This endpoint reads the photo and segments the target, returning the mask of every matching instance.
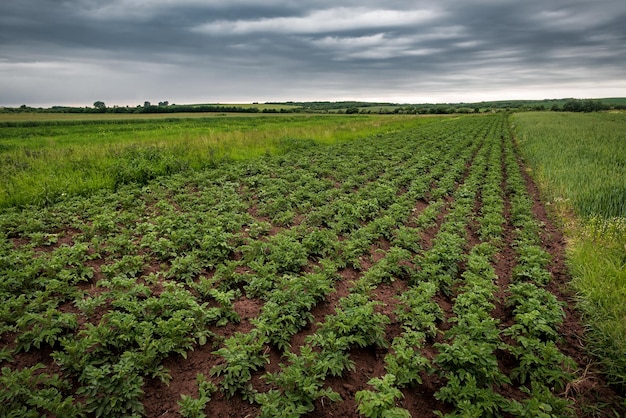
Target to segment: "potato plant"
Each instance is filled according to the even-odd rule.
[[[2,368],[1,415],[15,410],[22,416],[145,416],[177,411],[180,416],[210,416],[214,406],[245,405],[252,416],[357,415],[372,417],[405,417],[415,413],[410,403],[428,384],[433,415],[464,416],[564,416],[572,410],[563,393],[578,366],[559,348],[564,312],[561,302],[549,291],[551,254],[544,242],[508,128],[507,115],[483,115],[415,122],[397,130],[333,144],[297,146],[299,139],[284,140],[290,150],[253,159],[217,161],[208,166],[157,176],[138,150],[142,166],[133,172],[125,159],[116,189],[65,199],[47,206],[3,209],[0,216],[0,364]],[[176,393],[183,372],[170,364],[185,364],[192,353],[203,369],[194,371],[194,392]],[[168,407],[153,406],[150,389],[170,392]],[[377,373],[363,361],[380,361]],[[131,173],[148,176],[134,184]],[[511,314],[509,319],[494,316],[498,310]],[[507,388],[516,393],[518,400],[507,399]]]

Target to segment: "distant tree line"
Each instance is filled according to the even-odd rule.
[[[423,105],[413,105],[397,107],[393,110],[393,113],[432,114],[446,114],[459,113],[463,114],[499,111],[549,111],[582,112],[594,112],[608,110],[626,110],[626,103],[622,104],[617,103],[613,104],[604,103],[600,100],[585,99],[581,100],[577,99],[557,100],[550,106],[540,102],[489,102],[469,104]],[[366,111],[366,109],[361,109],[361,112]]]
[[[225,113],[293,113],[301,110],[297,108],[283,108],[279,109],[271,108],[260,109],[254,106],[218,105],[176,105],[174,104],[170,105],[168,101],[159,102],[157,106],[146,101],[143,105],[139,105],[135,107],[127,106],[116,106],[108,107],[103,101],[95,101],[91,107],[53,106],[49,108],[35,108],[24,105],[17,108],[12,108],[8,107],[0,108],[0,112],[7,113],[33,112],[36,113],[66,113],[85,114],[104,113],[127,114],[168,113],[200,113],[204,112]]]
[[[522,100],[500,101],[469,103],[423,104],[409,104],[401,105],[389,103],[346,101],[340,102],[295,102],[273,103],[274,104],[286,104],[294,106],[300,106],[304,112],[359,114],[462,114],[509,111],[555,111],[588,112],[617,109],[618,110],[626,110],[626,99],[613,103],[605,103],[601,100],[581,99],[556,99],[552,100],[547,99],[543,100]]]
[[[54,106],[50,108],[35,108],[24,105],[16,108],[0,107],[0,113],[36,112],[41,113],[108,113],[131,114],[154,113],[198,113],[202,112],[227,113],[327,113],[354,114],[462,114],[509,111],[554,111],[577,112],[593,112],[607,110],[626,110],[626,99],[604,99],[608,102],[592,99],[552,99],[525,101],[521,100],[466,103],[428,104],[406,104],[402,105],[390,103],[347,101],[339,102],[271,102],[265,103],[274,106],[265,108],[254,106],[221,105],[217,104],[178,105],[163,101],[155,105],[147,101],[143,105],[131,106],[115,106],[109,107],[102,101],[93,102],[93,107],[82,107]],[[276,108],[275,105],[284,105],[286,108]]]

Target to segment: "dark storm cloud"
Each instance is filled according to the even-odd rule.
[[[24,0],[0,4],[0,105],[72,103],[89,104],[98,99],[120,104],[166,99],[179,102],[340,99],[365,99],[407,102],[438,101],[464,101],[515,98],[626,96],[626,82],[622,73],[626,60],[626,5],[621,1],[525,1],[490,0],[425,2],[421,1],[270,1],[137,0],[68,0],[62,1]]]

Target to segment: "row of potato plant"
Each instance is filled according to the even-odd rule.
[[[500,321],[490,316],[494,308],[497,275],[492,264],[497,248],[488,242],[483,242],[472,247],[465,260],[466,267],[461,276],[456,296],[453,300],[452,312],[456,315],[448,320],[454,325],[445,333],[445,339],[452,341],[435,344],[439,351],[435,360],[440,372],[446,379],[446,384],[435,393],[435,397],[453,405],[455,410],[445,416],[495,416],[506,402],[493,388],[510,382],[500,369],[496,355],[497,351],[503,348],[498,327]],[[501,230],[501,225],[495,223],[503,220],[498,210],[503,210],[503,206],[491,203],[498,201],[491,196],[501,194],[498,172],[502,170],[499,158],[500,146],[498,132],[493,130],[488,133],[485,145],[475,159],[465,184],[467,191],[463,201],[466,215],[473,219],[490,210],[493,216],[489,237],[494,242],[500,242],[501,235],[494,235],[493,231]],[[486,223],[479,222],[478,231],[480,236]],[[475,211],[476,202],[479,202],[480,214]]]
[[[495,416],[506,403],[503,397],[495,392],[494,388],[511,381],[499,368],[496,352],[505,347],[500,339],[499,321],[490,315],[494,307],[494,293],[497,288],[494,283],[496,277],[494,269],[491,263],[495,248],[485,242],[473,247],[467,258],[468,267],[462,274],[462,285],[454,301],[453,312],[457,315],[449,320],[454,324],[445,334],[446,339],[452,339],[450,343],[435,344],[440,351],[435,360],[447,382],[434,396],[455,406],[455,411],[447,416]]]
[[[573,378],[572,372],[576,366],[571,358],[560,351],[557,345],[559,341],[559,329],[564,317],[563,304],[551,293],[544,288],[552,278],[548,267],[551,257],[541,245],[540,231],[543,225],[534,217],[532,212],[533,202],[529,194],[513,148],[509,145],[505,150],[505,159],[507,174],[507,191],[510,195],[511,207],[511,221],[515,231],[513,244],[517,253],[517,264],[513,270],[512,284],[508,288],[510,295],[505,302],[513,309],[515,323],[503,332],[515,342],[509,349],[520,364],[511,373],[511,378],[520,383],[520,389],[528,394],[528,398],[524,401],[512,403],[509,412],[519,416],[543,416],[556,417],[573,415],[570,402],[559,395]]]
[[[384,330],[389,321],[388,317],[375,311],[377,302],[371,300],[369,295],[370,287],[357,285],[354,292],[340,299],[333,315],[326,316],[315,333],[307,337],[303,346],[299,347],[299,355],[292,351],[285,353],[289,364],[285,365],[281,364],[281,371],[274,373],[269,373],[263,376],[267,382],[278,387],[256,396],[256,400],[261,406],[261,417],[288,417],[299,416],[315,409],[314,402],[321,397],[336,402],[342,398],[330,388],[324,388],[324,382],[327,376],[340,376],[345,370],[354,370],[354,364],[349,358],[349,350],[358,347],[363,348],[369,346],[385,347],[386,343]]]

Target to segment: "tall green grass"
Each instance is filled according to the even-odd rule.
[[[521,113],[513,116],[513,122],[516,126],[518,141],[530,166],[535,170],[535,179],[546,185],[545,190],[549,199],[557,203],[565,199],[569,199],[573,208],[579,216],[585,217],[600,216],[605,218],[626,216],[626,113],[570,113],[538,112],[536,113]]]
[[[511,116],[520,148],[547,200],[561,217],[568,240],[568,262],[573,278],[572,284],[578,295],[578,304],[587,326],[587,348],[601,364],[610,383],[626,389],[626,141],[626,113],[571,114],[550,112],[546,113],[522,113]]]
[[[158,176],[213,166],[225,160],[240,160],[267,154],[278,154],[304,144],[320,144],[338,142],[389,131],[434,120],[433,118],[366,116],[298,116],[279,116],[187,118],[157,118],[130,120],[113,120],[0,121],[0,208],[5,207],[49,204],[70,195],[86,195],[100,189],[114,189],[121,184],[135,182],[144,183]]]
[[[573,284],[579,294],[579,301],[578,305],[589,323],[588,336],[591,343],[589,349],[601,362],[610,382],[626,389],[626,218],[615,218],[611,220],[596,218],[589,220],[572,235],[577,238],[569,250],[569,262],[574,279]]]

